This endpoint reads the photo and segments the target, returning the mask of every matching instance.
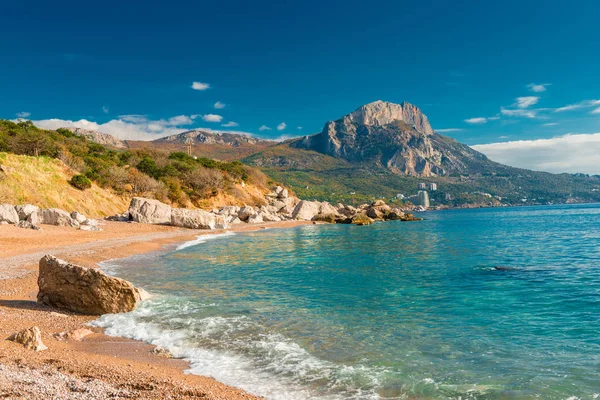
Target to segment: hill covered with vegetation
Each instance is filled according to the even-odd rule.
[[[28,156],[33,158],[22,158],[23,162],[40,157],[57,160],[69,170],[55,179],[69,181],[72,189],[81,191],[92,190],[88,195],[94,197],[96,187],[109,191],[119,198],[128,198],[132,196],[151,196],[165,202],[180,206],[210,207],[228,204],[256,204],[262,202],[263,194],[267,189],[268,179],[261,171],[237,161],[221,162],[206,158],[194,158],[182,152],[169,152],[151,149],[138,149],[116,150],[91,141],[66,129],[50,130],[39,129],[29,121],[14,122],[0,119],[0,152],[6,153],[0,161],[0,165],[9,164],[15,160],[10,154]],[[16,195],[17,185],[9,184],[7,173],[3,173],[0,187],[7,197]],[[6,166],[16,172],[18,166]],[[32,189],[34,193],[42,189]],[[31,170],[32,177],[36,172]],[[18,180],[26,180],[24,176]]]

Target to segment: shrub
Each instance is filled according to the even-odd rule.
[[[80,174],[72,177],[69,183],[76,188],[80,190],[83,190],[91,188],[91,181],[85,176]]]

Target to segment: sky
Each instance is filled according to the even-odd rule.
[[[316,133],[326,124],[371,101],[409,102],[418,106],[428,117],[435,130],[474,147],[496,161],[516,166],[554,172],[600,173],[600,2],[594,0],[562,1],[381,1],[237,1],[155,2],[151,1],[55,2],[25,1],[4,3],[0,23],[0,118],[27,118],[46,128],[73,126],[103,131],[124,139],[150,139],[195,128],[243,132],[273,140]]]

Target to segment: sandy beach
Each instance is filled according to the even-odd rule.
[[[100,262],[162,249],[166,246],[190,240],[201,234],[211,234],[219,231],[199,231],[163,226],[106,221],[102,232],[86,232],[70,228],[44,225],[41,231],[26,230],[10,225],[0,225],[0,338],[0,397],[11,399],[45,399],[49,398],[98,399],[110,398],[179,399],[197,398],[208,399],[253,399],[257,397],[221,383],[211,378],[185,374],[187,362],[152,353],[153,346],[137,341],[106,336],[97,328],[90,328],[95,332],[81,341],[56,339],[55,334],[83,327],[96,317],[79,315],[39,305],[36,301],[38,260],[45,254],[51,254],[76,264],[96,268]],[[21,345],[4,339],[17,331],[37,325],[42,331],[42,340],[49,349],[38,353],[26,349]],[[311,222],[288,221],[251,225],[243,225],[230,230],[236,232],[261,229],[290,227]]]

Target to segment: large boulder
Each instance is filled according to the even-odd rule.
[[[172,210],[170,206],[157,200],[137,197],[135,197],[131,200],[128,212],[131,220],[141,223],[156,224],[171,224],[171,214]]]
[[[327,202],[322,202],[321,205],[320,210],[320,214],[332,214],[337,215],[338,213],[338,209],[329,203]]]
[[[22,330],[8,337],[8,340],[16,342],[22,344],[26,348],[30,350],[39,351],[47,350],[47,348],[42,341],[41,337],[41,333],[40,329],[36,325],[34,327]]]
[[[19,216],[14,206],[9,204],[0,204],[0,223],[17,224],[19,221]]]
[[[385,217],[386,220],[401,220],[405,218],[406,218],[406,216],[404,212],[400,209],[396,207],[395,207],[390,210],[390,211]]]
[[[371,223],[375,222],[369,217],[365,214],[362,213],[358,213],[352,218],[351,223],[360,226],[373,224]]]
[[[90,315],[100,315],[108,313],[120,313],[132,311],[142,299],[140,291],[127,281],[106,275],[100,270],[87,268],[68,263],[51,255],[46,255],[39,261],[39,274],[38,281],[39,291],[37,297],[38,302],[54,307]]]
[[[237,215],[242,221],[246,221],[252,216],[256,214],[256,212],[253,207],[249,206],[244,206],[239,210]]]
[[[34,213],[30,214],[27,220],[34,225],[44,224],[49,225],[61,226],[78,227],[79,223],[71,217],[69,213],[63,210],[56,208],[51,208],[49,209],[40,209]]]
[[[240,208],[236,206],[223,206],[218,212],[219,215],[222,215],[227,217],[235,215],[235,217],[240,209]]]
[[[247,222],[251,224],[264,222],[263,217],[263,215],[259,213],[253,215],[248,218]]]
[[[26,221],[31,214],[37,212],[40,208],[36,206],[31,204],[25,204],[23,205],[19,205],[15,206],[15,210],[17,211],[19,218],[22,221]]]
[[[227,229],[226,217],[222,215],[216,215],[203,210],[193,209],[175,208],[171,210],[171,225],[181,227],[193,229]]]
[[[281,221],[281,218],[273,213],[267,211],[259,213],[261,216],[263,221],[266,222],[277,222]]]
[[[292,218],[300,220],[305,220],[310,221],[316,215],[320,213],[321,206],[321,202],[317,202],[302,200],[297,204],[292,213]]]

